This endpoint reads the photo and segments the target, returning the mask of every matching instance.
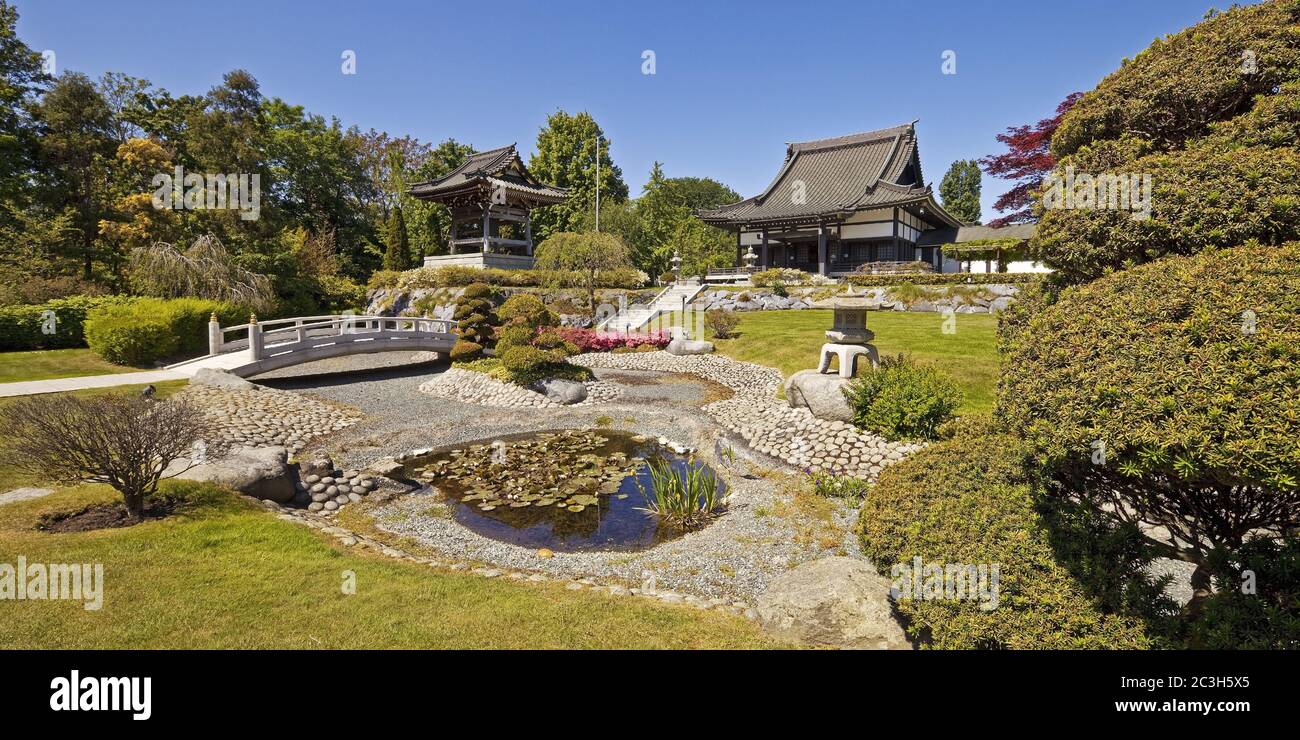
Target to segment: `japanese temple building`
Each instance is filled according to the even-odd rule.
[[[914,123],[885,129],[826,139],[787,144],[785,161],[772,183],[761,194],[736,203],[698,213],[702,221],[737,233],[737,270],[718,272],[743,272],[744,251],[756,254],[754,269],[774,267],[794,268],[831,277],[859,271],[889,271],[894,267],[952,272],[972,269],[970,262],[945,256],[945,246],[966,234],[976,239],[975,231],[944,210],[924,182]],[[978,239],[998,238],[1003,230],[978,227]],[[1024,228],[1005,235],[1018,240]]]
[[[533,241],[530,213],[533,208],[561,203],[568,197],[566,189],[539,182],[529,174],[513,144],[509,146],[472,154],[459,166],[442,178],[414,184],[409,189],[410,196],[422,200],[441,203],[450,209],[452,221],[449,232],[449,254],[426,256],[424,266],[462,265],[480,267],[527,269],[533,266]]]

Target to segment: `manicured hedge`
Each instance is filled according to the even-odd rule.
[[[1098,603],[1054,556],[1052,531],[1036,507],[1036,479],[1026,466],[1026,455],[1014,436],[977,436],[936,443],[887,468],[866,498],[858,521],[863,551],[883,574],[893,580],[892,565],[910,565],[917,556],[926,564],[999,565],[997,609],[982,610],[978,601],[947,599],[898,599],[898,610],[908,621],[908,632],[925,647],[944,649],[1116,649],[1149,647],[1140,618],[1110,613]]]
[[[409,290],[468,286],[476,282],[499,287],[540,287],[571,282],[563,279],[567,274],[557,275],[554,271],[536,270],[512,270],[458,266],[444,266],[433,268],[420,268],[403,272],[389,271],[380,271],[373,274],[367,286],[371,289],[383,288]],[[645,274],[635,270],[602,271],[596,287],[630,289],[643,287],[649,280]]]
[[[101,306],[90,311],[85,322],[85,340],[92,350],[108,361],[126,365],[144,365],[163,358],[204,353],[208,350],[207,327],[211,314],[216,313],[222,324],[227,326],[248,322],[249,312],[239,307],[214,301],[188,298],[173,299],[138,298],[132,300]]]
[[[852,285],[868,287],[881,287],[898,285],[907,283],[919,286],[961,284],[981,285],[986,284],[1020,284],[1041,282],[1047,277],[1047,273],[934,273],[932,274],[897,275],[851,275],[846,278]]]
[[[96,307],[124,303],[131,299],[118,296],[73,297],[54,299],[42,304],[30,305],[15,305],[0,307],[0,351],[17,351],[85,347],[84,324],[87,312]],[[55,316],[54,333],[45,333],[47,311],[53,311]]]
[[[1192,257],[1170,257],[1062,291],[1053,306],[1042,303],[1033,315],[1016,314],[1012,330],[1003,333],[1000,350],[1003,358],[998,394],[999,417],[1029,442],[1039,461],[1073,492],[1105,502],[1117,499],[1141,510],[1148,520],[1186,534],[1193,526],[1206,549],[1235,548],[1247,531],[1292,526],[1300,514],[1300,301],[1300,242],[1276,247],[1245,247],[1207,251]],[[1205,558],[1199,549],[1186,556]]]

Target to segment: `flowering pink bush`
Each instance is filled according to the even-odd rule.
[[[572,327],[554,327],[545,330],[554,333],[577,346],[581,352],[606,352],[620,348],[636,348],[646,344],[659,348],[666,347],[670,340],[668,332],[663,330],[644,333],[628,333]]]

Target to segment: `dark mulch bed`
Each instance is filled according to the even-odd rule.
[[[35,526],[38,530],[53,533],[71,533],[132,526],[146,520],[162,519],[178,511],[184,503],[177,499],[163,497],[146,501],[143,521],[129,517],[124,505],[120,503],[90,505],[75,512],[62,512],[43,515]]]

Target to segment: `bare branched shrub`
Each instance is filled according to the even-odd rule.
[[[163,298],[191,297],[222,301],[251,307],[256,310],[267,311],[273,305],[275,297],[270,280],[267,276],[240,267],[215,236],[207,235],[197,239],[192,246],[183,252],[169,244],[162,242],[133,250],[130,256],[131,285],[141,294]]]
[[[0,409],[0,422],[7,433],[0,442],[0,463],[68,485],[90,481],[108,484],[123,495],[127,511],[135,520],[143,517],[145,498],[156,493],[161,478],[177,475],[220,452],[221,442],[213,435],[202,412],[182,400],[154,401],[134,395],[108,394],[86,397],[55,394],[22,398]],[[187,463],[169,472],[168,467],[179,459]]]

